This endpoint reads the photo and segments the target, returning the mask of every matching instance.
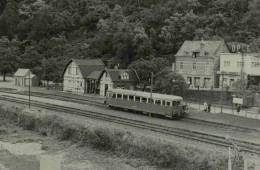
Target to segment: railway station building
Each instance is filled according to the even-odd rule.
[[[100,81],[100,94],[101,96],[105,96],[106,95],[106,91],[111,89],[118,88],[122,89],[135,90],[136,88],[136,86],[139,82],[140,81],[138,76],[135,70],[125,69],[105,69],[100,75],[99,79]]]
[[[103,62],[99,59],[71,59],[66,65],[64,69],[62,74],[63,80],[63,91],[75,92],[84,93],[99,93],[99,83],[98,79],[101,73],[105,68],[105,66]]]
[[[229,53],[228,45],[223,41],[206,41],[202,40],[200,41],[185,41],[175,56],[175,64],[173,64],[174,70],[181,74],[190,86],[190,88],[213,88],[219,87],[219,76],[216,71],[219,71],[220,61],[220,53]]]
[[[38,86],[38,78],[32,73],[30,69],[19,69],[15,72],[14,77],[14,85],[17,86],[29,86],[30,83],[30,86]]]

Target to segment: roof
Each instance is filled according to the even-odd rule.
[[[100,72],[104,70],[105,68],[105,66],[103,62],[99,59],[89,59],[91,60],[85,59],[71,59],[66,65],[62,73],[63,76],[68,66],[71,62],[75,62],[78,66],[83,77],[83,78],[87,78],[96,79],[99,77],[98,73],[94,71],[98,71]],[[91,73],[94,72],[96,73]]]
[[[23,77],[31,70],[27,69],[18,69],[14,75],[15,76],[19,77]]]
[[[106,72],[110,75],[111,79],[113,82],[118,81],[137,81],[138,83],[139,79],[139,78],[135,70],[129,69],[107,69],[105,70],[101,73],[100,77],[102,76],[104,72]],[[123,73],[127,73],[129,75],[129,79],[121,79],[121,74]]]
[[[186,41],[184,42],[179,50],[175,56],[177,57],[186,56],[192,56],[192,53],[195,52],[199,53],[198,56],[205,56],[205,51],[206,53],[207,51],[207,55],[206,56],[211,56],[215,55],[216,52],[220,45],[222,45],[222,42],[224,41],[205,41],[201,40],[203,41]]]
[[[98,79],[100,75],[102,72],[103,71],[94,71],[90,73],[86,78],[91,79]]]
[[[137,91],[121,89],[111,89],[109,90],[108,91],[108,92],[119,93],[119,94],[132,95],[138,96],[140,97],[151,98],[151,93],[149,92]],[[179,96],[171,95],[162,94],[156,93],[152,93],[152,98],[155,99],[161,99],[173,101],[179,100],[183,100],[183,98]]]

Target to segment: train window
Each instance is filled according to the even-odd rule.
[[[162,100],[162,105],[165,106],[165,100]]]
[[[136,95],[135,100],[136,102],[140,102],[140,97],[137,97]]]
[[[142,96],[142,102],[147,103],[147,98],[143,98]]]
[[[127,97],[127,95],[123,95],[123,99],[126,100],[127,100],[128,95]]]
[[[117,99],[122,99],[122,95],[121,94],[117,94]]]
[[[129,95],[129,99],[130,101],[134,101],[134,96]]]
[[[176,101],[172,101],[172,106],[176,106]]]
[[[153,105],[154,101],[153,99],[149,99],[149,103],[152,103]]]
[[[170,102],[168,100],[166,103],[167,106],[170,106]]]
[[[161,105],[161,100],[155,100],[155,104]]]
[[[113,93],[112,98],[116,98],[116,94],[114,94]]]

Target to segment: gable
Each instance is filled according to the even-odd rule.
[[[185,41],[175,56],[177,57],[186,56],[191,57],[195,55],[197,56],[195,57],[210,56],[214,56],[218,50],[219,49],[223,49],[221,48],[222,46],[224,41],[205,41],[201,40],[203,41]],[[225,42],[224,44],[226,45]]]

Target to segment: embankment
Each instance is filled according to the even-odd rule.
[[[144,135],[137,134],[134,132],[138,129],[133,129],[129,128],[129,130],[110,127],[95,126],[94,124],[89,125],[82,123],[77,123],[77,121],[72,121],[65,117],[41,112],[36,110],[34,111],[28,111],[13,107],[11,108],[6,108],[0,105],[0,118],[23,128],[23,129],[37,132],[45,136],[53,135],[57,136],[60,140],[68,140],[81,146],[82,147],[89,147],[114,154],[121,157],[140,159],[148,165],[155,166],[159,168],[167,168],[179,170],[194,170],[227,169],[227,155],[223,154],[219,152],[215,152],[199,149],[194,146],[194,147],[182,145],[178,145],[162,139],[157,139]]]

